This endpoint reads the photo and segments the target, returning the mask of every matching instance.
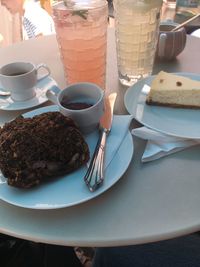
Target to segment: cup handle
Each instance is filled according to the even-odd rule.
[[[49,100],[55,104],[57,105],[58,103],[57,97],[61,90],[56,86],[55,85],[50,88],[52,89],[48,89],[46,92],[46,96],[48,99]]]
[[[167,37],[168,36],[164,33],[161,33],[159,37],[159,43],[158,56],[162,58],[163,56],[164,58],[165,52],[165,45]]]
[[[43,75],[42,76],[37,78],[38,82],[39,81],[49,76],[51,72],[49,68],[46,64],[42,63],[36,66],[36,68],[37,76],[38,74],[39,69],[43,68],[47,70],[47,73]]]

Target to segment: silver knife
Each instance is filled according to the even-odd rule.
[[[84,178],[84,180],[90,191],[93,192],[99,188],[102,184],[104,179],[104,159],[106,143],[107,135],[110,133],[112,124],[113,114],[114,105],[116,98],[117,94],[116,93],[112,93],[107,97],[105,99],[104,110],[105,108],[104,113],[100,120],[100,133],[98,141],[87,172]]]

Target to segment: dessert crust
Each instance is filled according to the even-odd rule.
[[[175,104],[174,102],[174,104],[164,103],[157,102],[150,100],[152,99],[147,99],[146,102],[146,104],[156,106],[172,107],[173,108],[182,108],[187,109],[185,108],[190,109],[200,109],[200,106],[186,105]]]

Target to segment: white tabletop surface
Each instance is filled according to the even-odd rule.
[[[135,152],[130,166],[119,182],[106,192],[96,198],[85,203],[72,207],[54,210],[34,210],[15,207],[0,200],[0,232],[29,240],[54,244],[78,246],[110,246],[139,244],[171,238],[200,230],[200,182],[199,165],[200,159],[199,146],[169,156],[159,160],[143,164],[140,160],[146,142],[134,138]],[[0,50],[0,64],[18,60],[27,60],[36,63],[47,63],[52,72],[52,76],[58,83],[61,88],[65,87],[65,81],[55,36],[49,36],[17,44]],[[156,64],[155,72],[162,68],[171,71],[183,71],[198,72],[198,64],[200,56],[199,48],[200,40],[194,37],[189,37],[186,48],[174,63]],[[125,89],[118,85],[113,29],[109,29],[108,56],[107,83],[107,91],[118,91],[118,98],[115,110],[116,114],[124,114],[123,96]],[[16,116],[19,112],[0,111],[0,124]]]

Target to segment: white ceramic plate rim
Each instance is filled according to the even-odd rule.
[[[145,100],[146,102],[146,95],[142,91],[144,85],[150,85],[155,75],[146,78],[138,82],[129,88],[126,92],[124,98],[124,103],[126,108],[129,113],[133,115],[136,120],[145,126],[155,130],[172,136],[193,139],[200,139],[200,126],[199,122],[200,114],[200,110],[194,109],[184,109],[164,107],[146,105]],[[193,73],[189,73],[175,73],[174,74],[191,78],[200,81],[200,75]]]
[[[57,84],[54,79],[48,76],[48,77],[45,78],[39,81],[38,82],[36,88],[36,96],[33,98],[29,100],[25,101],[13,101],[10,96],[6,97],[4,96],[0,96],[0,110],[7,110],[14,111],[26,109],[30,108],[35,107],[48,101],[47,97],[46,96],[46,91],[52,87],[53,86],[57,86]]]
[[[31,194],[28,193],[28,191],[23,191],[19,199],[15,199],[15,190],[23,190],[10,187],[5,183],[0,184],[0,189],[2,185],[6,187],[2,188],[5,192],[0,190],[0,199],[6,202],[20,207],[32,209],[38,209],[42,210],[63,208],[73,206],[85,202],[94,198],[101,194],[107,190],[111,187],[120,179],[127,169],[131,161],[134,152],[133,139],[129,130],[127,134],[122,142],[117,152],[108,166],[105,171],[105,177],[104,184],[96,191],[92,193],[90,192],[84,183],[83,179],[80,180],[81,186],[81,190],[73,193],[78,195],[76,195],[74,201],[68,200],[67,195],[57,194],[62,197],[62,203],[56,204],[46,203],[40,203],[40,200],[38,192],[42,186],[44,188],[42,190],[52,198],[53,192],[49,195],[48,188],[44,189],[46,185],[41,185],[33,191],[33,203],[29,203]],[[39,114],[38,111],[43,112],[49,111],[53,111],[57,110],[57,106],[50,106],[48,107],[40,108],[25,114],[27,118],[26,114],[34,115]],[[60,179],[54,181],[49,183],[60,183],[59,187],[67,187],[68,183],[67,174]],[[82,171],[82,175],[85,173],[86,169]],[[26,201],[26,198],[29,198],[29,201]],[[12,190],[14,190],[14,194],[12,194]],[[77,173],[80,171],[78,169]],[[19,191],[17,193],[19,196]],[[56,198],[54,202],[56,203]]]

